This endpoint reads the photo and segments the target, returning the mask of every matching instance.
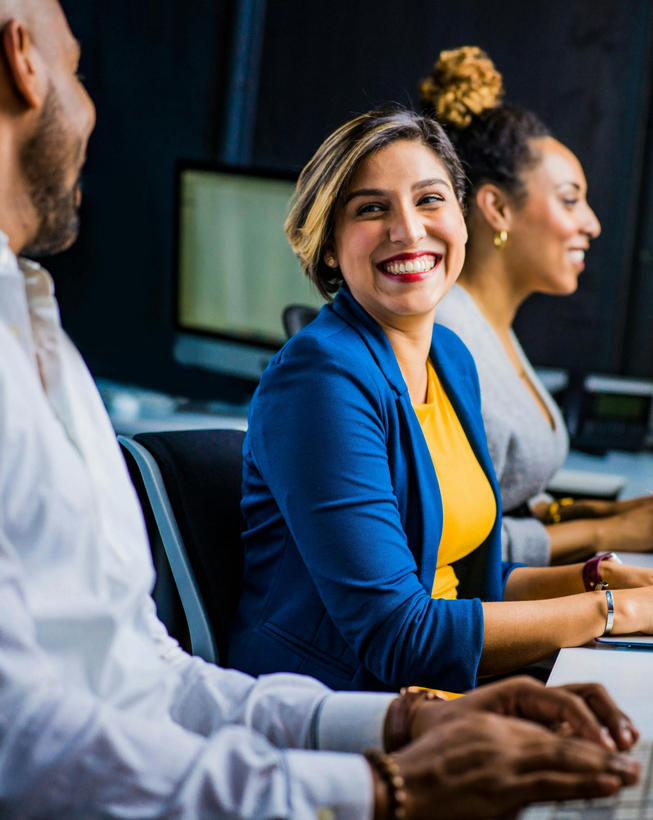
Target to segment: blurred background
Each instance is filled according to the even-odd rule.
[[[329,131],[357,113],[386,102],[418,105],[417,82],[428,73],[441,49],[475,44],[486,50],[504,76],[507,100],[534,110],[581,160],[589,182],[589,200],[604,227],[600,239],[592,244],[577,294],[568,298],[534,297],[522,308],[516,328],[527,353],[536,365],[575,371],[653,378],[653,126],[652,85],[653,3],[648,0],[551,0],[527,4],[520,0],[410,0],[331,0],[327,3],[281,0],[112,0],[108,3],[61,0],[72,29],[82,44],[81,71],[98,110],[98,124],[91,140],[85,174],[81,237],[71,250],[46,262],[55,277],[64,324],[96,377],[182,396],[243,404],[253,385],[252,379],[224,375],[175,361],[175,273],[179,259],[177,163],[183,161],[261,169],[291,181]]]

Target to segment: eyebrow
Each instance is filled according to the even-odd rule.
[[[411,190],[419,190],[425,187],[428,187],[435,184],[443,184],[451,188],[452,188],[450,181],[446,179],[440,178],[434,178],[425,180],[415,184]]]
[[[562,183],[561,183],[556,186],[556,190],[566,186],[570,186],[575,188],[579,191],[581,190],[581,186],[579,184],[572,181],[566,181]]]
[[[352,192],[345,198],[345,205],[353,199],[357,197],[372,196],[387,196],[387,192],[381,189],[367,188],[363,188]],[[452,189],[451,183],[447,180],[442,178],[432,178],[415,183],[411,188],[411,191],[420,190],[435,184],[443,184]]]

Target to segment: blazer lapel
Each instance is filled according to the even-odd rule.
[[[393,350],[383,330],[378,324],[359,304],[354,298],[347,286],[343,285],[332,303],[333,310],[355,330],[359,333],[394,392],[399,396],[406,392],[407,388]]]
[[[437,557],[442,531],[443,516],[441,495],[434,466],[420,425],[411,403],[409,393],[392,347],[381,327],[356,301],[347,287],[343,285],[332,304],[332,309],[360,335],[396,396],[396,404],[401,422],[408,432],[409,456],[415,479],[411,484],[410,490],[418,496],[414,504],[406,497],[403,505],[397,487],[399,506],[408,540],[408,545],[415,558],[420,581],[430,595],[432,589],[437,563]],[[415,512],[409,516],[408,511]]]

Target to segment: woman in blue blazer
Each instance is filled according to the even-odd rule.
[[[253,398],[244,450],[243,498],[245,561],[242,596],[230,636],[229,664],[253,674],[288,671],[310,674],[337,689],[392,689],[411,684],[461,691],[474,686],[478,674],[495,674],[532,662],[562,646],[581,644],[603,633],[614,609],[614,631],[652,630],[653,575],[606,560],[599,565],[532,569],[501,562],[501,501],[485,441],[476,366],[458,336],[433,322],[435,307],[457,278],[464,259],[463,174],[443,129],[430,119],[400,110],[367,114],[343,126],[326,141],[302,173],[286,231],[306,271],[327,298],[338,293],[311,324],[286,344],[270,363]],[[431,370],[445,392],[493,497],[492,518],[481,544],[452,565],[458,585],[455,599],[431,597],[446,510],[432,454],[413,407],[426,401]],[[599,574],[614,587],[642,586],[608,595],[591,591]],[[471,522],[476,514],[476,498],[463,498]]]

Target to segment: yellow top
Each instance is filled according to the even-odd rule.
[[[469,554],[483,543],[490,533],[496,518],[496,503],[491,486],[473,451],[460,422],[429,359],[427,364],[428,380],[426,403],[414,407],[434,464],[442,498],[443,514],[443,526],[432,593],[432,598],[457,598],[458,579],[451,564]]]

